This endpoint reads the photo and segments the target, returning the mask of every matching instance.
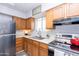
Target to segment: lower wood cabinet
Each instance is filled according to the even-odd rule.
[[[33,49],[32,56],[39,56],[39,45],[40,43],[36,41],[33,40],[33,44],[32,47],[33,45],[32,51]]]
[[[17,38],[16,41],[16,52],[22,51],[23,50],[30,56],[47,56],[48,54],[48,45],[44,43],[40,42],[27,38],[21,37],[22,38]]]
[[[48,45],[44,43],[40,43],[39,54],[39,56],[48,56]]]
[[[26,41],[28,42],[27,47],[27,54],[30,56],[32,56],[32,51],[33,51],[32,49],[33,45],[32,47],[32,41],[33,40],[29,39]]]
[[[23,48],[21,47],[16,47],[16,52],[19,52],[23,50]]]
[[[24,48],[25,46],[24,51],[30,56],[47,56],[48,54],[48,45],[44,43],[39,42],[28,38],[26,38],[24,42],[25,42]]]
[[[16,38],[16,52],[22,51],[23,49],[23,37],[21,38]]]

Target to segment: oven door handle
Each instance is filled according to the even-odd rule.
[[[53,51],[54,51],[54,48],[52,47],[48,47],[48,50]]]

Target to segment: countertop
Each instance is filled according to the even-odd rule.
[[[27,38],[38,41],[43,43],[48,44],[54,40],[55,39],[52,35],[52,38],[46,39],[41,39],[43,40],[33,38],[29,35],[16,35],[16,38],[24,37]]]

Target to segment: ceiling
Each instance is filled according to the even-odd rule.
[[[25,13],[31,10],[41,4],[39,3],[0,3],[0,5],[3,5],[16,10],[20,11]]]

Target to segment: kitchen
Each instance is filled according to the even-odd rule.
[[[78,37],[79,32],[78,29],[79,31],[78,25],[79,27],[79,12],[78,7],[79,9],[79,3],[58,3],[60,4],[52,3],[0,3],[0,14],[1,18],[0,19],[3,19],[3,21],[0,21],[0,26],[1,24],[0,30],[1,28],[0,35],[0,39],[4,39],[0,41],[0,56],[79,56],[79,35]],[[7,41],[6,39],[7,37]]]

